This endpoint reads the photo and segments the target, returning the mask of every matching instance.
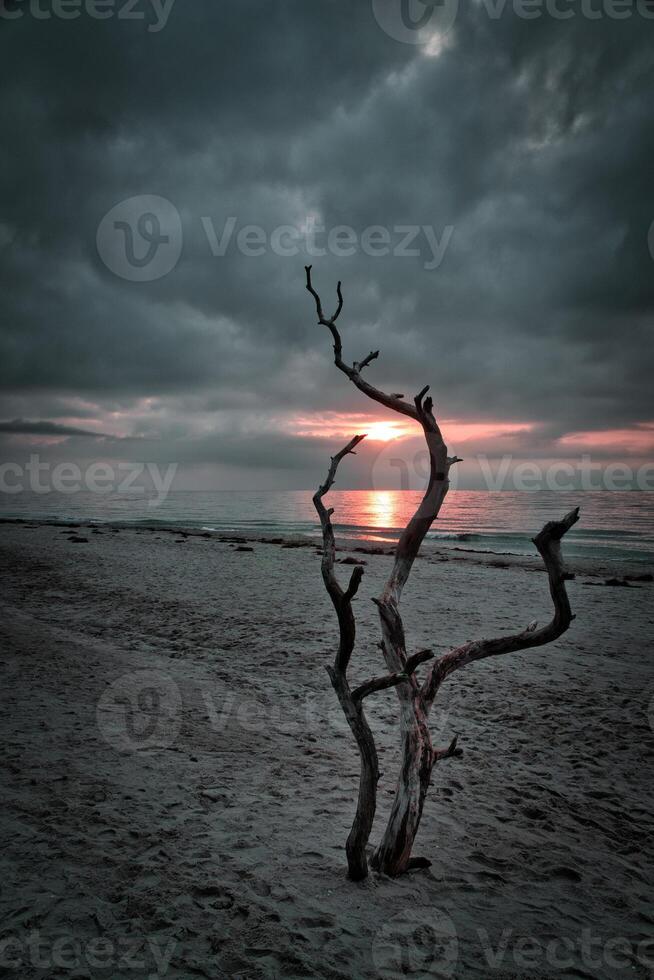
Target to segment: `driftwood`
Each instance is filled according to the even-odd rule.
[[[335,543],[331,517],[333,510],[326,508],[322,500],[334,483],[338,465],[366,436],[357,435],[332,459],[327,478],[313,498],[323,531],[322,577],[339,619],[340,640],[333,667],[328,668],[331,681],[359,749],[362,764],[356,817],[346,845],[349,877],[359,881],[369,873],[366,849],[374,821],[379,770],[375,743],[363,709],[364,697],[395,686],[399,703],[402,744],[402,762],[394,799],[384,834],[371,859],[373,869],[396,876],[413,867],[428,866],[429,861],[411,856],[434,766],[439,762],[462,755],[456,736],[447,748],[433,747],[428,724],[430,710],[443,682],[452,672],[477,660],[526,649],[550,642],[567,630],[573,618],[565,587],[566,577],[561,554],[561,538],[579,518],[578,507],[560,521],[548,523],[533,540],[547,569],[555,614],[549,624],[539,629],[534,622],[515,635],[474,641],[451,650],[436,659],[420,684],[415,669],[435,656],[428,649],[409,656],[398,604],[422,542],[439,512],[449,487],[449,469],[460,459],[449,455],[425,387],[410,404],[401,393],[386,394],[366,381],[361,372],[380,355],[378,350],[350,366],[343,359],[341,338],[336,323],[344,307],[341,283],[337,287],[338,305],[333,315],[326,318],[308,266],[306,270],[306,287],[314,298],[319,324],[328,328],[332,336],[335,364],[362,393],[390,409],[413,419],[422,427],[430,460],[430,474],[424,497],[398,541],[392,569],[380,596],[374,599],[378,609],[382,639],[381,646],[388,673],[351,689],[346,676],[355,644],[355,619],[351,603],[359,588],[364,569],[356,565],[346,590],[339,585],[334,574]]]

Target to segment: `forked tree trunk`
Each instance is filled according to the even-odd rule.
[[[337,614],[339,626],[339,644],[333,666],[327,668],[331,681],[359,750],[361,767],[357,808],[353,825],[346,844],[349,878],[360,881],[368,875],[366,848],[374,821],[379,773],[377,754],[374,739],[363,710],[363,700],[371,694],[404,682],[420,664],[431,658],[431,651],[422,651],[404,661],[402,671],[371,679],[353,690],[349,686],[347,673],[355,642],[356,626],[351,603],[357,593],[364,570],[360,565],[353,569],[348,587],[344,590],[337,581],[334,569],[336,548],[331,518],[332,510],[324,507],[323,498],[333,485],[339,463],[346,456],[352,453],[365,436],[355,436],[331,461],[326,481],[316,491],[313,501],[321,522],[323,537],[322,573],[325,586]]]
[[[360,704],[353,698],[347,678],[347,670],[355,643],[356,627],[351,604],[361,582],[362,568],[358,566],[353,570],[347,590],[342,589],[334,574],[335,544],[330,511],[325,508],[322,499],[333,485],[339,463],[343,457],[353,452],[364,436],[356,436],[342,451],[332,458],[326,481],[317,491],[313,499],[321,522],[323,537],[322,576],[338,617],[340,638],[333,667],[327,668],[331,681],[359,749],[361,764],[359,796],[355,820],[346,845],[349,875],[354,880],[364,879],[368,872],[366,848],[375,814],[378,767],[377,755],[373,737]]]
[[[350,878],[360,880],[368,874],[366,848],[374,821],[379,773],[375,742],[363,711],[363,699],[378,690],[395,686],[399,702],[402,746],[402,760],[393,804],[383,836],[372,857],[373,868],[389,875],[398,875],[412,867],[429,865],[430,861],[411,857],[435,763],[461,754],[456,737],[446,749],[433,749],[427,718],[442,683],[452,672],[476,660],[538,646],[552,641],[567,630],[573,618],[566,592],[560,542],[579,517],[578,507],[560,521],[547,523],[534,541],[547,569],[555,616],[540,630],[535,622],[515,635],[475,641],[448,651],[435,662],[420,686],[415,669],[434,655],[428,649],[408,657],[403,625],[399,610],[402,593],[423,540],[437,516],[449,488],[449,468],[460,460],[449,457],[425,387],[411,404],[398,394],[386,394],[364,380],[361,371],[379,356],[377,350],[352,366],[343,361],[341,336],[335,324],[344,306],[340,281],[337,288],[338,306],[331,318],[325,318],[319,296],[312,286],[310,266],[306,268],[307,288],[315,300],[319,323],[332,334],[335,364],[364,394],[388,408],[409,417],[422,426],[430,459],[430,477],[422,502],[399,539],[391,573],[376,603],[379,611],[383,656],[389,673],[351,689],[346,675],[356,639],[352,601],[359,588],[363,569],[355,567],[347,590],[342,590],[334,575],[335,543],[330,514],[321,500],[334,483],[338,464],[365,436],[357,436],[332,459],[326,481],[313,496],[323,531],[322,576],[338,617],[341,638],[333,667],[328,668],[331,681],[359,749],[361,769],[357,810],[346,848]]]

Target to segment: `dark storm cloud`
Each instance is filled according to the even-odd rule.
[[[3,144],[0,150],[0,379],[6,392],[0,415],[31,417],[50,402],[52,425],[71,426],[95,405],[97,423],[115,419],[121,435],[142,436],[201,460],[217,457],[235,465],[308,465],[316,446],[295,449],[292,437],[257,434],[256,416],[370,409],[331,365],[329,338],[319,328],[303,283],[304,254],[247,256],[234,245],[237,231],[250,223],[270,234],[280,225],[300,226],[312,216],[324,226],[383,227],[428,226],[439,241],[449,225],[453,236],[437,269],[424,268],[433,254],[423,234],[418,256],[313,256],[315,282],[331,307],[336,279],[345,281],[344,345],[351,360],[381,346],[383,355],[368,371],[380,384],[408,393],[431,381],[440,413],[448,418],[532,421],[535,453],[567,432],[623,428],[651,418],[651,320],[654,296],[648,234],[654,211],[650,172],[654,141],[651,123],[651,20],[519,19],[509,7],[495,20],[477,2],[464,3],[441,51],[398,42],[381,31],[367,2],[222,3],[178,0],[164,29],[150,34],[143,23],[110,19],[0,21]],[[124,198],[159,194],[172,202],[181,215],[184,241],[178,265],[160,280],[140,283],[120,279],[101,263],[95,244],[101,218]],[[238,224],[225,256],[213,256],[201,218],[210,219],[218,238],[231,215]],[[55,402],[82,397],[88,407],[67,411]],[[213,417],[219,435],[210,447],[204,434]],[[158,400],[158,413],[142,406],[145,397]]]
[[[89,438],[102,438],[107,436],[104,434],[41,420],[32,421],[23,419],[16,419],[8,422],[0,421],[0,433],[7,434],[20,434],[54,436],[75,436]]]

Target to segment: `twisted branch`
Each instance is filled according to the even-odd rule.
[[[536,622],[532,622],[523,630],[515,634],[491,639],[480,639],[460,646],[446,653],[438,660],[429,673],[421,692],[424,703],[428,711],[444,679],[455,671],[475,661],[491,657],[544,645],[558,638],[568,629],[573,619],[565,584],[566,574],[561,551],[562,538],[579,519],[579,507],[571,511],[561,520],[547,523],[533,540],[544,562],[548,575],[550,591],[554,607],[554,614],[549,623],[538,630]]]
[[[337,287],[338,304],[336,312],[329,318],[325,317],[319,295],[313,287],[311,276],[312,266],[306,266],[306,287],[313,297],[315,301],[319,324],[328,328],[332,336],[334,353],[334,360],[336,367],[344,373],[355,385],[359,390],[372,399],[389,408],[413,419],[418,420],[415,408],[403,400],[403,396],[387,394],[370,384],[361,377],[361,370],[380,355],[378,351],[370,353],[363,361],[349,365],[342,358],[342,342],[340,334],[335,324],[343,308],[342,286],[340,280]]]
[[[331,518],[333,510],[325,507],[322,499],[329,491],[334,484],[338,467],[343,458],[350,454],[354,454],[355,447],[364,439],[366,435],[357,435],[338,453],[331,460],[326,480],[318,489],[313,497],[313,502],[320,519],[323,535],[323,552],[321,566],[323,580],[338,617],[340,634],[339,647],[334,668],[345,673],[354,647],[355,637],[355,624],[351,603],[358,590],[363,573],[363,567],[357,566],[353,569],[347,589],[343,590],[338,582],[334,571],[336,547]]]

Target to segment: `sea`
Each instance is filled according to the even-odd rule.
[[[571,557],[654,565],[654,492],[640,491],[536,491],[532,492],[451,490],[427,539],[443,547],[515,555],[534,554],[532,538],[548,520],[558,519],[574,507],[581,507],[581,521],[566,535],[565,552]],[[319,538],[320,529],[312,502],[312,490],[300,491],[173,491],[161,501],[138,492],[102,494],[83,492],[72,494],[3,494],[0,503],[0,517],[65,523],[112,523],[157,527],[171,526],[220,532],[284,537],[302,535]],[[416,509],[422,493],[411,490],[335,490],[329,493],[329,505],[334,507],[333,524],[340,538],[391,546]]]

